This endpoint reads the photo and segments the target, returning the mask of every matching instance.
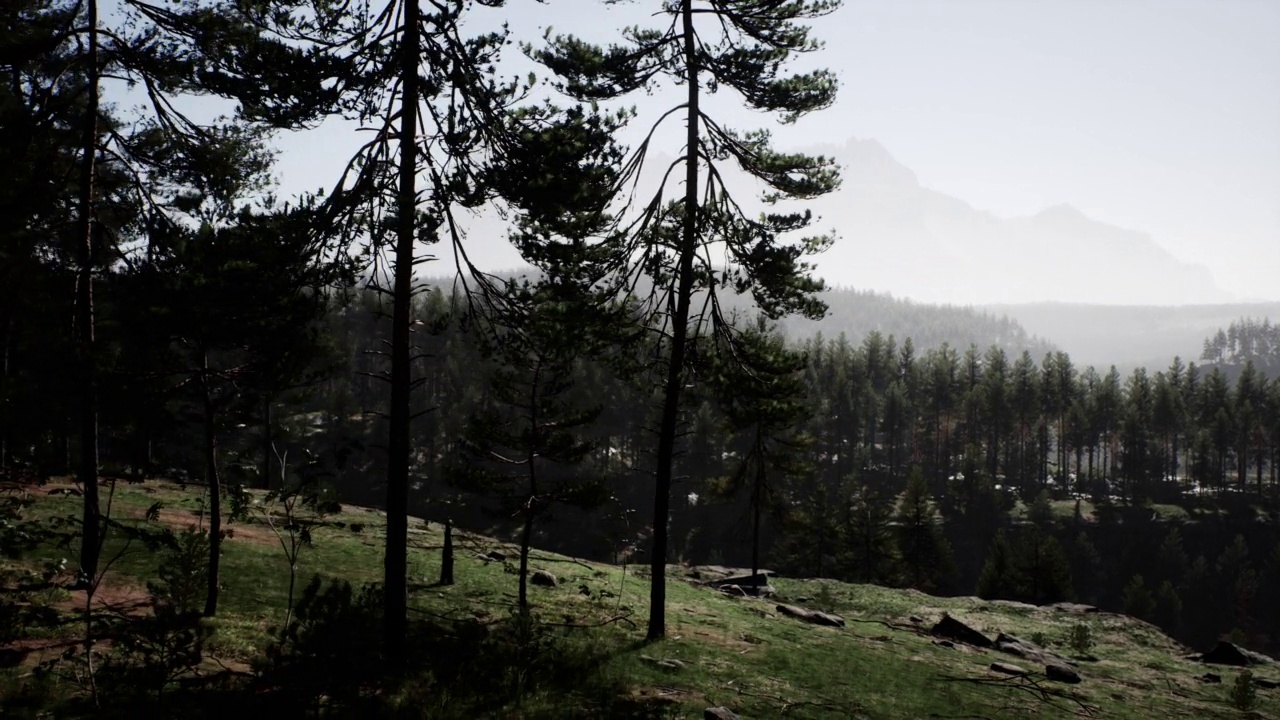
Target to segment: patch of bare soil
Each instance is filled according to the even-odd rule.
[[[117,573],[107,572],[94,594],[92,607],[95,612],[103,611],[128,616],[141,616],[151,613],[151,595],[145,588],[130,583]],[[62,612],[79,613],[85,610],[87,599],[87,591],[83,589],[70,590],[71,598],[54,603],[53,607]]]
[[[241,541],[254,544],[275,546],[278,540],[270,528],[264,524],[257,522],[224,523],[224,529],[228,532],[227,539],[231,541]],[[206,523],[199,512],[185,509],[163,508],[158,511],[156,521],[167,527],[177,530],[185,530],[192,527],[203,527]],[[143,518],[145,513],[141,510],[130,510],[127,515],[133,518]]]

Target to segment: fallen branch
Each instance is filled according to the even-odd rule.
[[[1001,677],[962,677],[941,675],[939,679],[944,682],[964,682],[979,685],[1006,688],[1027,693],[1049,705],[1085,717],[1094,717],[1100,709],[1085,702],[1075,695],[1043,684],[1032,675],[1024,675]],[[1078,709],[1074,711],[1054,701],[1057,699],[1068,700],[1076,705]]]
[[[843,703],[837,703],[823,698],[819,701],[799,700],[789,700],[780,696],[749,692],[740,688],[733,688],[739,696],[772,701],[778,704],[778,714],[785,714],[794,709],[804,707],[811,707],[834,712],[847,712],[850,717],[862,708],[855,702],[850,701],[847,708]]]
[[[624,613],[599,622],[591,623],[555,623],[545,622],[540,624],[553,627],[584,628],[591,628],[600,627],[617,622],[623,622],[629,625],[632,629],[636,629],[636,624],[630,618],[633,613]]]

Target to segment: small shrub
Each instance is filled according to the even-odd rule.
[[[1047,647],[1050,645],[1050,641],[1047,635],[1043,632],[1038,631],[1033,633],[1030,637],[1031,642],[1040,647]]]
[[[382,670],[381,641],[381,590],[372,585],[356,591],[349,583],[337,581],[325,586],[316,574],[304,590],[289,624],[280,631],[277,641],[267,648],[264,660],[259,663],[258,670],[268,686],[280,688],[280,701],[291,707],[317,707],[323,697],[332,707],[355,712],[367,692],[376,685]]]
[[[1090,626],[1084,623],[1077,623],[1069,629],[1066,644],[1071,650],[1078,655],[1088,655],[1093,648],[1095,643]]]
[[[1256,705],[1257,695],[1252,672],[1246,669],[1236,677],[1229,695],[1232,705],[1242,711],[1249,711]]]
[[[815,593],[810,603],[814,607],[823,612],[834,612],[837,600],[828,583],[821,583],[818,589]]]
[[[178,615],[196,613],[202,608],[207,588],[207,574],[210,555],[210,545],[207,531],[192,526],[173,537],[174,543],[162,553],[156,574],[157,582],[148,582],[148,588],[158,604],[168,606]]]

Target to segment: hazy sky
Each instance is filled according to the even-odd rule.
[[[782,146],[843,142],[850,137],[877,139],[928,186],[1002,217],[1032,214],[1052,205],[1070,203],[1097,220],[1148,233],[1180,259],[1208,266],[1221,286],[1244,299],[1280,299],[1280,0],[846,0],[845,6],[819,24],[818,35],[828,46],[804,61],[836,70],[841,83],[840,98],[833,108],[775,132]],[[646,0],[609,6],[597,0],[510,0],[502,13],[518,36],[536,40],[546,27],[607,40],[628,24],[652,24],[653,3]],[[281,186],[286,192],[328,184],[351,135],[337,126],[282,141]],[[766,119],[727,106],[739,128],[760,126]],[[642,117],[666,98],[637,98]]]

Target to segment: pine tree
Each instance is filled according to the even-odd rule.
[[[574,382],[578,361],[602,341],[602,330],[582,326],[583,309],[591,303],[551,284],[535,285],[510,281],[505,293],[508,306],[516,309],[519,325],[501,332],[492,345],[499,362],[490,382],[490,403],[473,418],[464,449],[463,476],[472,487],[499,496],[505,514],[521,517],[518,607],[525,613],[528,608],[527,589],[529,552],[535,521],[557,503],[592,509],[604,501],[608,493],[600,478],[575,468],[594,450],[594,442],[585,435],[586,427],[598,417],[601,407],[586,402]]]
[[[896,546],[892,524],[894,511],[892,499],[885,493],[865,483],[855,493],[846,506],[843,531],[844,564],[847,569],[847,576],[861,582],[890,586],[896,583],[898,575]]]
[[[1018,598],[1036,604],[1046,604],[1069,599],[1073,592],[1069,565],[1057,539],[1034,526],[1020,533],[1015,559],[1022,582]]]
[[[815,0],[781,4],[763,0],[737,0],[700,6],[692,0],[661,6],[671,23],[662,29],[630,28],[624,32],[625,44],[600,48],[573,37],[553,36],[546,48],[529,51],[560,78],[562,91],[582,101],[616,99],[654,86],[660,76],[684,85],[685,102],[661,117],[684,115],[687,136],[680,162],[684,171],[683,195],[672,203],[666,200],[665,178],[651,199],[641,204],[639,215],[612,237],[619,286],[632,288],[637,274],[652,279],[651,309],[660,317],[663,371],[654,502],[649,639],[664,637],[670,496],[683,390],[688,382],[695,338],[720,335],[728,324],[715,297],[722,287],[749,294],[760,310],[772,319],[794,311],[817,317],[824,308],[811,294],[821,287],[802,258],[831,242],[825,235],[787,243],[785,237],[809,224],[809,213],[771,212],[754,218],[726,191],[720,166],[727,159],[768,187],[764,201],[817,196],[835,189],[838,177],[829,160],[773,151],[767,131],[737,133],[714,120],[702,108],[703,93],[734,89],[751,108],[779,114],[785,123],[833,103],[836,78],[827,71],[782,75],[792,56],[819,48],[801,23],[832,13],[839,4],[833,0]],[[627,164],[627,181],[635,181],[650,149],[651,132]],[[706,247],[723,242],[726,266],[710,266]],[[705,291],[708,301],[704,311],[693,310],[695,295]],[[705,320],[710,331],[699,331]]]
[[[1003,531],[997,533],[988,551],[977,585],[976,594],[983,599],[1016,599],[1023,582],[1018,568],[1010,551]]]
[[[897,544],[904,585],[927,592],[936,592],[947,587],[954,569],[951,548],[944,535],[922,471],[918,466],[911,471],[905,492],[899,504],[897,518]]]
[[[726,334],[731,346],[713,355],[710,376],[720,408],[725,415],[730,431],[747,440],[748,448],[736,472],[731,475],[725,491],[732,494],[748,491],[751,518],[752,576],[758,576],[761,564],[761,521],[767,510],[780,518],[786,505],[786,482],[808,474],[809,468],[801,456],[812,445],[812,439],[801,431],[810,414],[800,373],[806,358],[787,348],[785,339],[762,315],[751,328]]]

